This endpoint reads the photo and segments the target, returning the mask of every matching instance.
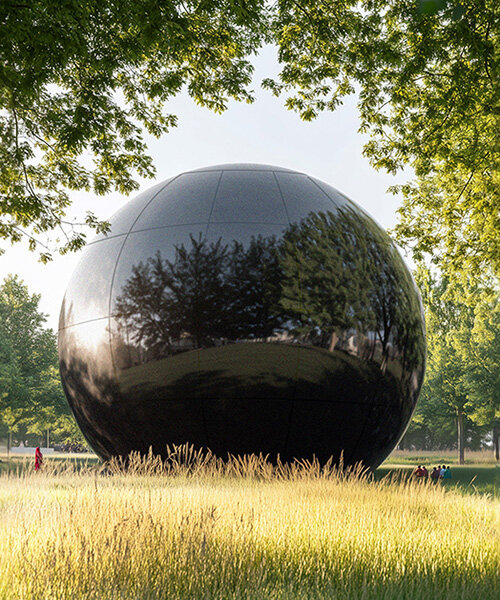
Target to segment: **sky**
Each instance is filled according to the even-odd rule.
[[[207,109],[197,106],[187,94],[181,94],[168,104],[166,110],[178,116],[178,127],[159,139],[145,136],[157,171],[155,180],[140,180],[140,189],[128,197],[113,193],[103,197],[87,193],[73,193],[70,216],[81,217],[90,209],[100,218],[107,219],[133,197],[154,184],[188,170],[216,164],[239,162],[264,163],[288,168],[303,172],[322,180],[338,189],[364,208],[385,229],[391,229],[397,222],[396,212],[402,199],[387,192],[388,186],[407,181],[408,172],[392,176],[382,171],[375,171],[361,152],[367,137],[358,133],[359,123],[355,96],[351,96],[334,112],[323,113],[313,122],[303,123],[296,113],[286,110],[283,98],[276,98],[267,91],[260,89],[260,81],[277,73],[279,69],[273,48],[267,46],[254,61],[256,67],[253,84],[256,100],[252,105],[232,102],[225,113],[217,115]],[[52,262],[45,266],[38,262],[37,253],[29,252],[25,243],[7,247],[0,259],[0,281],[10,273],[17,273],[28,286],[30,293],[41,294],[40,308],[47,316],[47,325],[57,330],[59,311],[67,284],[79,259],[78,252],[63,257],[55,254]]]

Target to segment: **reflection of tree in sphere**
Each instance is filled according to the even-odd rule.
[[[61,310],[59,338],[61,374],[68,400],[88,441],[101,456],[123,455],[135,450],[164,453],[167,444],[192,443],[210,448],[219,455],[259,452],[288,459],[315,455],[323,461],[332,455],[338,460],[343,450],[346,464],[361,460],[376,467],[395,446],[412,415],[424,374],[425,344],[420,299],[407,268],[389,237],[356,205],[330,186],[300,173],[261,165],[228,165],[189,172],[162,183],[135,198],[111,219],[112,229],[107,238],[101,236],[88,246],[69,286]]]

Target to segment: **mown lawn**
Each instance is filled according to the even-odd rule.
[[[496,498],[500,497],[500,468],[491,464],[479,464],[475,465],[451,465],[452,476],[452,480],[442,480],[436,484],[450,490],[454,490],[466,494],[488,494]],[[397,465],[385,463],[375,471],[374,476],[378,480],[388,475],[401,476],[408,476],[413,472],[414,467],[406,465]]]

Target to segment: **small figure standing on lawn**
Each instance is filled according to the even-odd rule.
[[[430,476],[431,479],[435,481],[438,481],[440,477],[440,467],[434,467],[434,468]]]
[[[424,477],[424,473],[423,469],[421,465],[418,465],[418,466],[413,473],[416,478],[420,478]]]
[[[35,452],[35,471],[39,471],[42,465],[43,461],[43,455],[39,446],[37,446]]]
[[[452,477],[450,466],[447,466],[443,475],[443,479],[451,479]]]

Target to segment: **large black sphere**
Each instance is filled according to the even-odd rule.
[[[297,457],[340,458],[347,464],[362,460],[367,466],[376,466],[390,453],[406,428],[416,403],[424,373],[425,351],[424,322],[418,293],[409,272],[390,238],[366,213],[334,188],[305,174],[270,166],[237,164],[211,167],[181,174],[139,195],[111,218],[112,231],[88,245],[68,287],[61,310],[59,336],[60,367],[65,392],[80,427],[94,450],[104,458],[136,451],[164,454],[167,444],[192,443],[221,455],[263,452],[287,460]]]

